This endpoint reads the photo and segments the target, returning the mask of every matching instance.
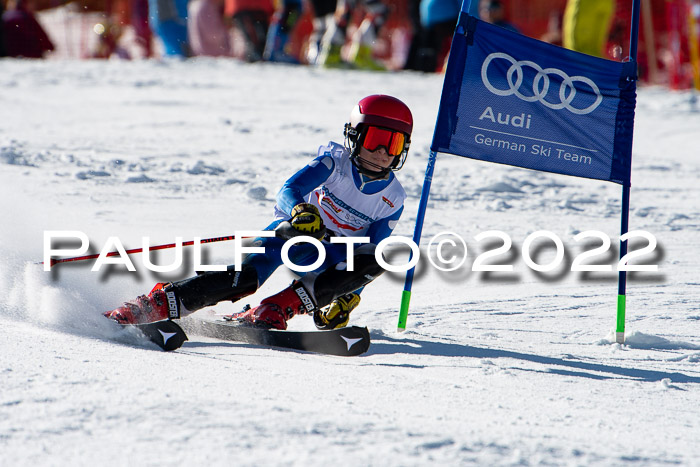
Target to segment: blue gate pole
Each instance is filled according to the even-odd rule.
[[[435,164],[437,157],[437,152],[431,150],[428,160],[425,177],[422,189],[413,237],[413,242],[419,246],[430,191]],[[405,331],[413,281],[416,265],[408,270],[406,276],[404,290],[402,294],[398,325],[398,331]],[[411,260],[413,256],[413,252],[411,252]]]
[[[617,343],[623,344],[625,340],[626,300],[626,289],[627,275],[625,270],[619,271],[618,284],[617,313],[615,338]],[[639,21],[640,19],[640,4],[641,0],[633,0],[630,39],[630,48],[629,57],[633,62],[637,63]],[[630,182],[622,186],[621,227],[621,236],[627,233],[629,229]],[[627,241],[620,240],[620,260],[627,254],[628,246]]]
[[[617,343],[623,344],[625,340],[626,295],[626,271],[620,269],[619,273],[618,284],[617,313],[615,338]],[[630,186],[624,184],[623,189],[621,219],[621,236],[628,232],[629,210]],[[620,240],[620,260],[627,254],[627,241]]]
[[[417,246],[420,246],[420,240],[431,186],[435,163],[437,158],[437,152],[431,150],[429,157],[424,181],[421,193],[421,197],[414,230],[413,241]],[[405,331],[413,281],[415,273],[416,266],[408,270],[406,276],[404,290],[402,294],[401,304],[399,312],[398,331]],[[470,14],[471,0],[463,0],[461,10],[462,13]],[[413,257],[413,252],[411,252],[409,262]],[[459,23],[456,28],[459,30]]]

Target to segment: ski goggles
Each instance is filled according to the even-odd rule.
[[[373,126],[368,126],[364,133],[364,137],[361,145],[366,149],[372,152],[383,146],[387,151],[390,156],[398,156],[402,154],[405,148],[406,140],[406,135],[402,132],[390,130]]]

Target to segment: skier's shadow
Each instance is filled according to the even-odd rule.
[[[494,359],[505,358],[544,365],[542,369],[518,368],[518,370],[583,377],[597,380],[606,379],[617,379],[623,377],[639,381],[656,382],[669,378],[673,383],[693,383],[700,384],[700,377],[690,376],[683,373],[641,369],[572,360],[498,349],[478,347],[456,343],[448,343],[410,339],[397,339],[381,333],[372,332],[372,343],[366,356],[375,355],[392,355],[399,354],[428,355],[442,357],[466,357],[484,359]],[[393,366],[418,367],[414,364],[386,364]],[[674,386],[670,386],[675,389],[682,389]],[[373,363],[378,366],[382,363]]]

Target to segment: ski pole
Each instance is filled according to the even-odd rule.
[[[94,259],[98,258],[101,254],[92,254],[94,255],[89,255],[67,258],[63,258],[57,259],[51,258],[49,268],[59,263],[79,261]],[[232,234],[231,236],[217,237],[200,240],[200,244],[232,240],[236,237]],[[161,250],[175,247],[177,243],[171,243],[149,247],[147,251]],[[143,248],[125,250],[127,255],[144,252]],[[116,256],[120,254],[117,250],[104,255],[108,257]],[[190,246],[194,244],[194,240],[191,241],[183,242],[181,246]],[[45,264],[42,262],[38,264]]]

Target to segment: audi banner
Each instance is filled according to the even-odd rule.
[[[633,125],[636,100],[636,63],[611,61],[571,51],[527,37],[465,15],[462,19],[453,39],[432,146],[433,151],[542,171],[609,181],[629,186],[630,180]]]

